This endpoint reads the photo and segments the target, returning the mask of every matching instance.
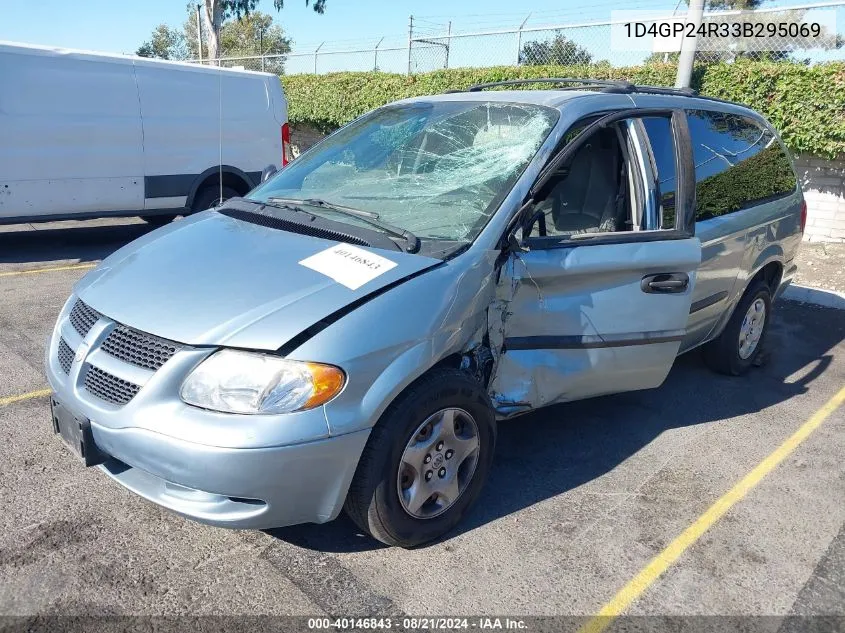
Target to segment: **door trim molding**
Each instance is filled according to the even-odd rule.
[[[719,292],[692,303],[689,313],[691,314],[711,306],[725,299],[730,294],[726,291],[721,291]]]
[[[604,335],[577,335],[559,336],[553,335],[518,337],[511,337],[505,338],[503,350],[571,349],[588,349],[633,346],[672,342],[680,342],[686,334],[686,330],[663,330],[659,331],[638,332]]]

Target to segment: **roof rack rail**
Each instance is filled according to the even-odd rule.
[[[612,89],[616,91],[631,91],[635,85],[627,81],[615,80],[587,79],[575,78],[533,78],[531,79],[517,79],[478,84],[471,86],[465,90],[468,92],[477,92],[488,88],[504,86],[544,83],[561,84],[568,84],[573,83]]]
[[[574,78],[550,78],[517,79],[478,84],[471,86],[464,91],[469,92],[476,92],[495,87],[537,84],[543,83],[548,84],[582,84],[573,86],[567,86],[559,89],[565,90],[578,89],[582,87],[591,87],[600,88],[602,92],[627,94],[634,93],[639,93],[669,95],[698,96],[698,92],[690,88],[674,88],[644,85],[637,85],[624,80],[613,80]],[[451,90],[447,92],[463,92],[459,90]]]
[[[690,87],[683,88],[673,88],[657,86],[643,85],[634,85],[633,92],[640,93],[664,95],[698,96],[698,92]]]

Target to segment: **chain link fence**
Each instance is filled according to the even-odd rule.
[[[615,67],[676,59],[679,39],[662,33],[672,24],[684,25],[685,13],[620,11],[617,19],[598,22],[526,26],[527,19],[511,28],[468,32],[452,32],[451,22],[441,23],[410,17],[407,37],[394,37],[346,45],[342,42],[325,42],[310,46],[296,46],[288,54],[224,58],[201,63],[286,74],[323,73],[346,71],[378,71],[412,74],[450,68],[556,64],[563,65],[604,64]],[[712,37],[698,37],[697,59],[704,61],[730,61],[743,57],[781,61],[795,61],[808,64],[845,59],[845,5],[844,1],[809,4],[744,11],[713,12],[705,14],[702,28],[712,33]],[[730,27],[738,22],[756,25],[750,32],[731,32]],[[635,37],[631,25],[639,21],[644,37]],[[819,24],[819,31],[797,28],[802,24]]]

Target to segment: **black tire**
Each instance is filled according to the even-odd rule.
[[[218,206],[227,200],[231,198],[240,196],[241,194],[233,188],[225,186],[222,189],[222,200],[221,197],[221,191],[218,184],[207,186],[198,191],[194,198],[191,209],[192,213],[194,213]]]
[[[439,369],[422,378],[412,385],[391,404],[374,427],[360,460],[345,502],[345,511],[360,528],[382,542],[391,546],[412,547],[434,540],[451,530],[461,519],[480,493],[491,467],[496,439],[496,424],[492,406],[484,388],[465,373],[456,369]],[[416,518],[406,511],[399,499],[398,480],[400,461],[406,446],[419,427],[428,417],[444,408],[461,408],[472,416],[478,429],[479,450],[475,468],[466,486],[453,504],[440,514],[429,518]]]
[[[712,370],[727,375],[738,376],[747,373],[754,364],[756,358],[764,347],[772,313],[771,290],[764,281],[760,280],[755,282],[748,288],[736,307],[731,317],[723,331],[718,337],[703,346],[703,354],[705,362]],[[748,310],[757,299],[762,299],[765,306],[765,313],[762,332],[758,343],[752,354],[743,359],[740,354],[740,330]]]
[[[167,215],[141,216],[141,219],[152,226],[156,227],[160,227],[165,225],[173,221],[177,216],[175,215],[165,214]]]

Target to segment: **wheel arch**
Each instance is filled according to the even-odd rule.
[[[755,259],[754,263],[751,267],[743,293],[756,281],[761,277],[769,284],[773,297],[781,280],[783,275],[785,255],[783,249],[780,244],[774,243],[769,245],[761,251]]]
[[[736,293],[729,310],[726,310],[715,326],[706,340],[712,340],[720,335],[732,317],[738,304],[752,286],[760,280],[764,281],[770,290],[773,301],[783,276],[784,266],[782,249],[777,245],[772,245],[760,254],[745,280],[741,292]]]
[[[463,360],[471,350],[463,351],[463,346],[456,346],[437,355],[432,354],[433,348],[431,340],[425,340],[410,348],[396,358],[375,380],[365,394],[363,405],[374,412],[371,421],[374,426],[388,408],[409,389],[415,384],[432,373],[444,368],[461,369]],[[473,377],[472,371],[467,371],[468,376]],[[479,383],[481,387],[485,389],[485,384]]]
[[[230,187],[244,195],[258,184],[258,179],[252,175],[236,167],[228,165],[209,167],[195,178],[190,190],[185,204],[186,208],[192,208],[197,194],[201,190],[208,186],[219,184],[222,175],[223,185]]]

